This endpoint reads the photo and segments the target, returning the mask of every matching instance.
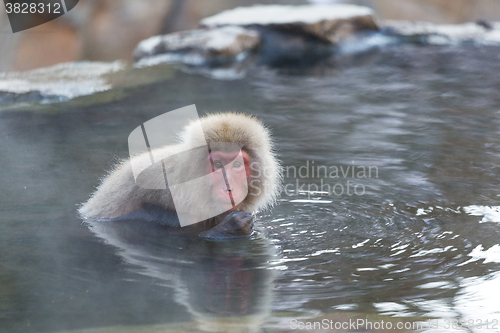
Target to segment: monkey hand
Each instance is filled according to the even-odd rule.
[[[211,229],[204,232],[200,234],[200,236],[209,239],[218,239],[249,236],[253,230],[253,222],[254,216],[246,212],[240,211],[234,211],[229,214],[221,223]]]

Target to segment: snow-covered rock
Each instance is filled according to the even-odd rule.
[[[250,7],[240,7],[222,12],[218,14],[204,19],[200,21],[200,26],[211,28],[220,26],[235,25],[250,27],[261,27],[282,29],[304,34],[313,35],[321,40],[335,44],[350,36],[355,32],[367,30],[377,30],[378,28],[374,18],[374,13],[370,8],[361,6],[336,4],[334,5],[303,5],[299,6],[283,5],[258,5]]]
[[[139,43],[134,52],[135,67],[141,67],[155,65],[161,63],[182,63],[185,70],[193,71],[223,69],[224,77],[227,77],[228,70],[237,72],[230,77],[240,77],[246,64],[255,63],[274,65],[309,63],[323,59],[333,54],[337,46],[358,36],[367,34],[357,34],[357,32],[366,31],[372,32],[378,30],[372,10],[366,7],[336,4],[338,5],[304,5],[300,6],[280,5],[258,5],[251,7],[239,7],[201,20],[199,29],[152,37]],[[257,52],[247,52],[257,48]]]
[[[456,25],[440,25],[422,22],[413,23],[405,21],[386,21],[377,25],[372,9],[360,6],[341,4],[294,5],[257,5],[249,7],[238,7],[201,20],[199,29],[152,37],[140,43],[135,50],[136,67],[142,67],[165,63],[182,63],[185,71],[199,73],[217,78],[231,79],[243,77],[249,68],[257,64],[274,67],[312,66],[322,63],[331,63],[333,58],[348,57],[391,45],[411,43],[442,45],[468,43],[483,45],[500,44],[500,23],[479,22]]]
[[[241,53],[252,49],[258,46],[260,42],[260,37],[257,32],[237,26],[225,26],[212,29],[201,29],[179,32],[166,35],[152,37],[143,41],[139,44],[134,52],[134,59],[137,61],[150,57],[162,55],[163,62],[182,62],[194,65],[200,65],[207,61],[216,58],[233,58],[237,56]]]
[[[121,70],[126,66],[121,62],[117,61],[112,63],[98,62],[82,62],[64,63],[48,67],[22,72],[14,72],[0,73],[0,102],[5,101],[16,101],[20,100],[37,101],[41,100],[46,102],[67,100],[75,97],[92,94],[98,92],[109,90],[113,87],[104,76]]]
[[[449,24],[443,25],[426,22],[390,21],[386,21],[382,23],[382,28],[391,34],[412,39],[417,39],[428,44],[440,45],[455,44],[466,42],[472,42],[478,44],[500,44],[500,22],[488,23],[475,23],[471,22],[462,24],[451,25]]]

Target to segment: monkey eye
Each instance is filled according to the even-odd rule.
[[[233,167],[238,168],[243,164],[239,161],[235,161],[233,164]]]
[[[221,169],[223,167],[223,163],[220,161],[215,161],[214,164],[215,169]]]

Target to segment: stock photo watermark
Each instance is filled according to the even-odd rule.
[[[500,328],[499,319],[475,319],[469,318],[465,319],[431,319],[416,321],[407,321],[385,320],[381,319],[377,320],[372,320],[364,318],[359,318],[341,321],[337,321],[328,319],[323,319],[319,321],[301,321],[297,319],[291,319],[289,322],[289,328],[295,330],[365,330],[417,330],[428,329],[459,330],[484,329],[497,331]]]
[[[3,0],[6,13],[9,19],[13,34],[14,33],[26,30],[48,22],[66,14],[78,4],[79,0]]]
[[[366,192],[366,185],[362,183],[362,180],[379,177],[379,170],[377,166],[349,165],[323,165],[311,160],[307,160],[303,165],[298,166],[286,166],[283,171],[284,173],[285,184],[283,188],[283,194],[290,197],[297,197],[301,195],[306,195],[309,201],[313,197],[353,196],[363,196]]]
[[[407,321],[406,322],[400,321],[396,322],[387,320],[372,320],[361,318],[356,319],[351,319],[343,321],[337,321],[328,319],[324,319],[320,321],[300,321],[296,319],[289,320],[289,328],[293,330],[302,330],[306,331],[311,330],[419,330],[428,327],[428,323],[421,321],[413,321],[415,322]]]

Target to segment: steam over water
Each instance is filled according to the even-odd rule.
[[[221,318],[239,325],[270,330],[287,329],[290,319],[323,318],[378,315],[426,320],[430,318],[451,319],[500,320],[500,245],[500,49],[496,47],[411,46],[407,45],[367,54],[360,58],[339,59],[337,67],[311,67],[300,70],[257,68],[245,80],[221,81],[178,72],[156,84],[98,94],[50,106],[24,105],[0,113],[0,323],[4,332],[46,332],[115,326],[155,325],[220,331]],[[76,214],[77,205],[86,200],[101,176],[118,158],[127,157],[127,135],[143,122],[165,112],[194,103],[201,112],[234,110],[257,115],[273,131],[279,156],[283,163],[285,188],[278,206],[271,211],[259,213],[257,232],[250,238],[220,243],[195,243],[145,235],[128,228],[105,223],[91,231]]]

